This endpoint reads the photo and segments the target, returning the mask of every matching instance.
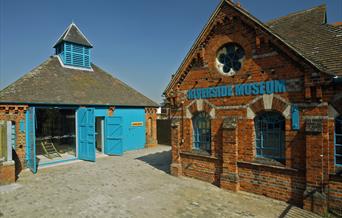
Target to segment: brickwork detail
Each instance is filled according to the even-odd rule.
[[[11,164],[5,163],[7,164],[0,164],[0,183],[5,182],[3,183],[7,183],[15,181],[16,176],[20,173],[22,169],[24,169],[26,164],[25,162],[26,140],[26,128],[24,132],[20,132],[20,121],[26,123],[25,114],[28,107],[27,105],[0,105],[0,120],[6,121],[10,121],[15,122],[16,130],[15,128],[16,134],[16,143],[15,141],[16,146],[13,157],[14,162]]]
[[[146,143],[145,147],[153,147],[157,146],[158,143],[157,138],[157,109],[155,108],[147,108],[145,109],[146,123]]]
[[[342,190],[342,178],[337,176],[335,176],[329,181],[328,196],[328,207],[330,211],[337,215],[342,216]]]
[[[9,161],[1,163],[0,164],[0,185],[4,185],[12,183],[14,183],[16,179],[15,168],[15,162],[13,161]]]

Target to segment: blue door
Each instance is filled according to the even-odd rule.
[[[123,146],[122,137],[123,133],[122,124],[122,117],[117,117],[113,116],[115,117],[106,117],[105,120],[105,142],[104,153],[108,155],[122,155],[123,153]]]
[[[95,148],[95,121],[94,108],[79,108],[77,112],[78,132],[78,158],[82,160],[95,161],[96,157]]]
[[[35,134],[36,123],[35,120],[35,107],[29,107],[29,108],[26,113],[26,144],[27,148],[26,155],[26,159],[27,167],[34,173],[38,172],[37,171],[36,151],[36,146],[35,139],[36,141]]]

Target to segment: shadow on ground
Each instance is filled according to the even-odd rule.
[[[144,162],[152,166],[157,169],[165,172],[166,173],[170,174],[171,155],[171,151],[162,151],[164,152],[159,152],[136,158],[136,159]]]

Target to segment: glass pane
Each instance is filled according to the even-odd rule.
[[[263,156],[273,158],[280,158],[280,155],[278,151],[271,150],[265,149],[263,151]]]
[[[335,151],[337,155],[342,155],[342,145],[340,146],[336,146],[336,151]]]
[[[209,115],[204,112],[201,112],[196,115],[193,119],[193,130],[194,134],[193,137],[193,141],[194,145],[193,146],[195,149],[208,150],[210,151],[210,138],[211,140],[210,131],[210,120]]]
[[[283,158],[284,142],[284,132],[285,126],[284,119],[281,114],[273,112],[267,112],[257,116],[255,119],[256,143],[257,148],[260,148],[260,151],[257,150],[257,154],[267,157],[274,158]]]
[[[336,144],[341,144],[342,146],[342,136],[336,136],[336,141],[335,139],[336,143],[335,141]]]
[[[336,164],[341,165],[342,165],[342,156],[336,156]]]
[[[260,156],[262,155],[261,149],[257,148],[256,151],[257,151],[257,155]]]
[[[342,117],[338,117],[337,119],[336,117],[335,126],[335,133],[340,134],[342,134]]]

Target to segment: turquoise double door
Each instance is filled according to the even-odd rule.
[[[138,127],[133,126],[134,121],[144,121],[145,114],[144,113],[144,109],[117,109],[115,115],[116,116],[104,116],[104,153],[108,155],[122,155],[124,151],[129,150],[139,149],[144,147],[145,139],[145,124],[142,122],[142,126]],[[78,159],[90,161],[96,161],[96,152],[95,117],[96,117],[95,112],[100,110],[93,108],[83,107],[77,109],[76,113],[77,117],[76,121],[77,123],[77,152]],[[37,124],[35,107],[30,106],[26,114],[26,142],[27,146],[26,155],[27,166],[31,169],[32,172],[36,173],[37,169],[36,148],[36,137],[35,135]],[[124,116],[126,120],[122,120]]]
[[[96,159],[96,154],[95,123],[95,108],[79,108],[77,112],[78,136],[78,158],[82,160],[95,161]],[[104,127],[105,134],[104,149],[104,153],[108,155],[122,155],[123,151],[122,138],[122,117],[112,116],[105,116],[105,129]]]

